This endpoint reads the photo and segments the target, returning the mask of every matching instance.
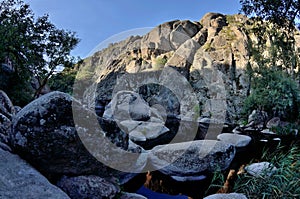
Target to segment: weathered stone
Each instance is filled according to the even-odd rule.
[[[167,65],[171,66],[182,67],[187,68],[192,65],[195,53],[200,47],[199,43],[195,41],[192,39],[188,39],[179,47],[178,48],[172,57],[168,60]]]
[[[141,98],[139,94],[131,91],[120,91],[115,95],[113,99],[107,107],[104,113],[103,117],[113,119],[117,121],[121,121],[128,120],[130,117],[132,120],[139,121],[146,121],[150,119],[151,113],[149,105]]]
[[[10,153],[1,149],[0,150],[0,185],[0,199],[9,199],[13,198],[16,199],[33,198],[46,199],[51,198],[68,199],[69,197],[61,190],[53,185],[43,176],[31,166],[23,160],[18,156]]]
[[[267,122],[268,118],[268,114],[266,112],[257,110],[253,110],[251,114],[249,115],[248,119],[248,123],[252,123],[253,121],[253,125],[256,126],[263,127],[266,122]]]
[[[164,145],[157,146],[152,149],[149,153],[149,157],[150,161],[154,168],[158,169],[163,173],[167,175],[176,176],[199,176],[202,172],[207,171],[213,172],[218,168],[222,170],[228,168],[235,155],[235,149],[232,145],[226,144],[222,142],[213,140],[198,140],[200,141],[195,141],[180,143]]]
[[[231,144],[236,147],[243,147],[247,146],[250,142],[251,141],[251,137],[245,135],[241,135],[229,133],[223,133],[217,136],[218,140],[219,140],[226,143]]]
[[[11,119],[13,114],[15,114],[15,110],[13,105],[9,98],[4,91],[0,90],[0,114],[4,115],[5,116],[9,119]]]
[[[122,192],[122,194],[120,198],[121,199],[147,199],[147,198],[141,195],[134,193],[130,193]]]
[[[270,129],[270,128],[277,127],[280,125],[280,121],[281,122],[279,117],[275,117],[273,118],[267,122],[266,127]]]
[[[10,119],[9,119],[4,115],[0,113],[0,142],[7,143],[8,143],[10,132],[10,128],[12,123],[11,123]]]
[[[68,177],[64,176],[61,180],[58,181],[57,186],[59,187],[65,192],[73,199],[80,199],[84,198],[99,199],[107,198],[110,199],[115,198],[116,195],[120,192],[120,188],[114,184],[98,176],[88,176]]]
[[[73,102],[73,108],[77,113],[78,120],[86,121],[86,119],[95,117],[95,114],[85,109],[69,95],[61,92],[53,92],[43,96],[32,102],[22,109],[13,119],[13,129],[11,137],[11,141],[13,150],[22,156],[43,173],[48,175],[58,175],[65,174],[76,175],[96,173],[105,176],[113,173],[111,169],[101,163],[89,153],[83,144],[81,139],[101,140],[102,135],[104,140],[104,134],[94,121],[89,124],[90,129],[78,128],[82,136],[80,138],[74,124],[72,109]],[[98,143],[105,151],[107,146],[103,143]]]
[[[245,167],[246,172],[256,177],[263,176],[265,175],[270,176],[274,174],[275,171],[276,173],[277,168],[272,164],[268,162],[260,162],[258,163],[254,163],[249,165]]]
[[[214,194],[206,197],[203,199],[247,199],[247,197],[243,194],[235,193],[232,193],[228,194]]]

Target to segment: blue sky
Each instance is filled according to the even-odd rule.
[[[29,4],[36,15],[40,16],[46,13],[50,15],[50,20],[59,28],[75,31],[81,41],[72,54],[76,56],[86,57],[92,50],[102,42],[113,36],[122,32],[127,31],[126,35],[135,31],[128,31],[134,29],[138,29],[144,31],[156,26],[164,22],[176,19],[185,20],[199,21],[206,12],[219,12],[225,14],[237,14],[240,8],[239,0],[24,0]],[[120,36],[114,36],[115,40]],[[146,30],[142,28],[148,27]]]

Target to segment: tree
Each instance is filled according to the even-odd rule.
[[[36,78],[38,85],[32,96],[34,97],[38,97],[51,76],[55,73],[58,67],[70,67],[77,61],[76,58],[70,55],[71,50],[75,48],[79,41],[74,32],[56,28],[49,20],[48,15],[36,18],[29,5],[24,3],[22,0],[5,0],[0,3],[0,63],[5,63],[6,59],[12,62],[15,76],[17,79],[21,80],[20,84],[29,85],[32,77]]]
[[[295,25],[299,25],[300,13],[300,1],[298,0],[240,0],[240,4],[242,5],[241,11],[247,15],[248,16],[254,15],[255,16],[262,18],[263,20],[267,20],[280,26],[288,29],[293,30]]]
[[[269,59],[274,66],[276,63],[276,59],[277,61],[279,56],[282,62],[281,67],[283,66],[287,69],[289,68],[292,75],[294,74],[294,71],[297,66],[297,61],[298,55],[296,54],[294,33],[297,31],[294,27],[299,26],[300,14],[300,0],[239,0],[242,6],[241,11],[248,16],[252,16],[256,17],[255,19],[257,27],[254,30],[259,38],[267,38],[270,43],[270,53]],[[265,49],[266,39],[264,41],[259,43],[257,47],[261,49]],[[265,25],[266,21],[270,24],[269,27]],[[262,59],[266,59],[263,56]]]

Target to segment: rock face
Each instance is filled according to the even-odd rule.
[[[251,141],[251,137],[245,135],[241,135],[229,133],[223,133],[217,136],[218,141],[219,140],[226,143],[231,144],[236,147],[243,147],[247,146],[250,142]]]
[[[64,177],[56,184],[64,191],[73,199],[80,199],[85,198],[100,199],[105,198],[110,199],[115,198],[115,197],[120,191],[119,187],[118,187],[112,183],[100,177],[96,176],[81,176],[77,177]]]
[[[32,167],[18,156],[2,150],[0,148],[0,176],[1,174],[0,183],[0,199],[9,199],[13,198],[16,199],[31,198],[35,198],[46,199],[51,198],[68,199],[69,197],[61,190],[55,186],[51,184],[48,180]]]
[[[202,173],[206,171],[214,171],[218,168],[223,170],[227,168],[230,164],[234,157],[235,153],[235,149],[232,145],[226,144],[222,142],[211,140],[202,140],[198,141],[194,141],[174,144],[162,145],[156,147],[151,150],[149,156],[151,162],[154,168],[159,169],[163,173],[167,175],[174,176],[198,176]]]
[[[72,102],[74,109],[81,113],[78,117],[82,117],[83,120],[94,115],[85,109],[68,95],[60,92],[52,92],[41,97],[24,107],[13,119],[13,130],[11,138],[11,143],[13,150],[19,154],[46,175],[60,175],[65,174],[76,175],[96,173],[100,175],[106,175],[113,172],[93,157],[86,149],[78,135],[74,123],[72,111]],[[104,133],[94,128],[92,129],[84,129],[86,136],[93,131],[100,133],[98,134],[100,135]],[[105,149],[105,145],[103,144],[103,150]]]
[[[188,82],[193,89],[199,102],[200,108],[199,113],[209,115],[213,115],[214,119],[219,119],[229,121],[233,121],[237,120],[242,107],[241,105],[249,92],[249,79],[245,73],[246,66],[252,60],[248,51],[248,43],[256,40],[255,35],[250,35],[246,28],[251,28],[251,21],[242,15],[238,15],[228,16],[216,13],[207,13],[199,22],[183,21],[173,21],[162,24],[152,30],[147,34],[143,36],[133,36],[123,41],[111,45],[107,48],[100,51],[85,60],[82,66],[83,71],[91,69],[95,71],[94,81],[92,86],[88,87],[83,96],[83,100],[89,107],[101,106],[105,106],[112,100],[114,91],[119,79],[128,74],[140,74],[140,78],[126,82],[128,87],[134,87],[133,91],[142,94],[143,98],[151,105],[149,96],[156,96],[157,101],[163,101],[161,105],[166,109],[168,114],[180,115],[178,101],[171,95],[167,89],[161,91],[158,98],[153,85],[151,73],[164,70],[167,67],[172,67],[182,75]],[[143,89],[135,88],[135,81],[141,82]],[[163,78],[171,79],[172,74]],[[156,83],[156,86],[161,86],[161,84]],[[168,107],[172,103],[174,107]]]

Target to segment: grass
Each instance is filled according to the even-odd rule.
[[[265,176],[254,177],[248,174],[239,175],[237,179],[233,190],[234,192],[243,193],[249,198],[258,199],[264,198],[277,199],[285,199],[300,198],[300,188],[299,184],[300,180],[300,152],[298,147],[293,147],[286,152],[281,148],[279,148],[275,151],[265,151],[262,156],[262,161],[268,161],[275,165],[279,169],[271,176],[263,175]]]

